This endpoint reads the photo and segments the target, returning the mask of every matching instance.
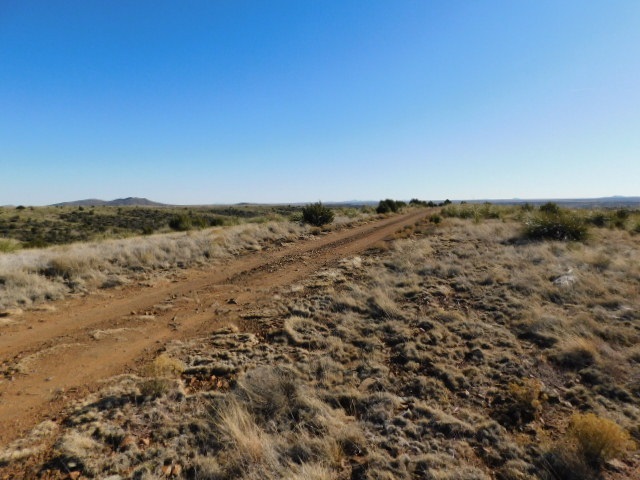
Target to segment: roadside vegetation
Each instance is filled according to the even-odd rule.
[[[263,206],[240,205],[217,207],[116,207],[110,206],[80,207],[0,207],[0,240],[12,239],[23,248],[39,248],[48,246],[107,239],[114,239],[140,235],[194,230],[217,226],[231,226],[246,223],[261,223],[272,221],[285,220],[301,211],[302,207],[296,206]]]
[[[14,239],[0,239],[0,314],[8,309],[29,308],[43,302],[62,298],[67,295],[84,294],[97,289],[116,288],[135,281],[147,282],[158,276],[172,275],[176,269],[195,267],[217,262],[231,255],[260,250],[279,243],[293,241],[315,233],[295,215],[302,212],[298,209],[287,217],[274,213],[252,216],[245,209],[246,221],[233,216],[219,222],[220,216],[208,217],[203,214],[171,213],[164,233],[115,239],[107,239],[43,248],[26,248]],[[370,215],[367,210],[354,208],[340,208],[332,209],[322,206],[323,215],[331,215],[334,229],[366,219]],[[139,211],[144,211],[144,215],[154,216],[153,209],[132,209],[128,212],[136,218],[140,217]],[[116,211],[115,207],[103,207]]]
[[[599,211],[558,212],[562,215],[575,215],[587,227],[587,237],[529,236],[526,225],[531,216],[559,214],[535,207],[498,207],[490,205],[448,205],[367,254],[343,259],[298,284],[282,288],[264,308],[265,314],[222,328],[209,337],[169,344],[157,359],[137,374],[113,378],[105,389],[74,405],[61,423],[43,422],[26,443],[18,441],[0,453],[0,463],[18,468],[22,464],[31,478],[64,478],[71,473],[87,477],[219,479],[291,479],[610,480],[635,479],[640,468],[640,292],[640,237],[633,228],[639,213],[631,210],[622,225],[590,221]],[[609,220],[619,218],[617,211],[602,212]]]
[[[320,202],[317,202],[303,207],[302,212],[302,218],[304,222],[313,226],[320,227],[330,223],[334,220],[334,212],[329,208],[325,206]]]

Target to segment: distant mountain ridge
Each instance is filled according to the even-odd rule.
[[[468,203],[480,203],[487,202],[506,205],[515,205],[527,203],[537,205],[551,201],[567,207],[582,208],[603,207],[607,208],[624,207],[640,207],[640,196],[610,196],[610,197],[590,198],[553,198],[523,199],[519,198],[507,199],[484,199],[462,200]],[[145,198],[135,197],[128,197],[108,201],[97,199],[87,199],[53,204],[52,206],[146,206],[170,207],[176,205],[155,202]],[[379,201],[363,200],[351,200],[347,201],[330,201],[322,202],[327,205],[337,207],[356,207],[366,205],[376,205]],[[264,203],[242,202],[234,204],[238,206],[259,205],[280,205],[303,206],[310,202]],[[202,204],[194,206],[231,205],[229,204]],[[456,203],[462,201],[458,199],[451,199]],[[436,203],[441,203],[440,199]]]
[[[133,197],[127,197],[108,201],[97,199],[87,199],[68,202],[64,202],[51,205],[53,206],[167,206],[166,204],[155,202],[145,198]]]

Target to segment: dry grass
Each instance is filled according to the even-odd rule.
[[[343,261],[277,294],[269,308],[286,314],[254,320],[251,334],[223,328],[208,338],[170,345],[164,357],[183,361],[184,369],[160,397],[140,399],[139,379],[123,378],[121,384],[77,406],[68,415],[59,438],[81,439],[57,443],[56,460],[74,461],[86,476],[162,477],[163,466],[181,464],[184,479],[280,478],[405,479],[633,479],[640,462],[631,440],[640,438],[639,279],[640,237],[623,230],[597,229],[586,243],[521,242],[519,224],[506,218],[487,219],[481,218],[446,218],[432,230],[390,243],[387,250]],[[81,450],[85,436],[98,443],[106,454],[96,459],[91,442]],[[127,435],[137,438],[132,447],[120,447]]]
[[[275,222],[260,224],[247,224],[231,227],[220,227],[202,231],[156,235],[146,237],[78,244],[44,249],[24,250],[0,255],[0,309],[17,305],[29,307],[47,300],[60,298],[70,293],[79,292],[126,283],[129,278],[137,278],[164,273],[173,269],[201,265],[246,251],[261,249],[263,245],[273,242],[294,240],[307,232],[306,227],[287,222]]]
[[[576,444],[579,453],[589,462],[600,464],[608,460],[619,457],[635,447],[634,443],[631,439],[629,433],[614,422],[591,413],[583,414],[577,413],[572,416],[569,428],[567,432],[568,441]]]

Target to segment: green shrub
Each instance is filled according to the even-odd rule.
[[[588,228],[586,222],[582,218],[575,214],[561,211],[557,213],[550,213],[552,210],[550,206],[549,210],[545,210],[529,217],[525,221],[525,228],[524,233],[525,237],[534,240],[539,240],[580,241],[585,240],[588,235]]]
[[[547,214],[556,215],[560,214],[560,208],[556,203],[552,202],[547,202],[539,207],[539,211]]]
[[[189,216],[182,214],[183,215],[178,215],[173,218],[169,220],[169,227],[174,230],[179,231],[187,231],[193,228],[192,220]]]
[[[7,253],[15,251],[19,249],[20,249],[20,242],[17,241],[12,239],[6,239],[2,238],[1,240],[0,238],[0,253]]]
[[[219,225],[216,218],[212,218],[208,219],[201,216],[192,216],[185,214],[181,214],[175,216],[169,220],[169,227],[174,230],[179,231],[187,231],[196,228],[204,228],[211,226]]]
[[[391,213],[391,212],[395,213],[399,211],[403,206],[407,206],[405,202],[401,202],[390,199],[386,199],[380,201],[375,211],[380,214]]]
[[[302,210],[302,218],[305,223],[319,227],[331,223],[334,218],[334,214],[332,210],[325,206],[320,202],[306,205]]]
[[[593,225],[600,228],[608,226],[609,220],[608,216],[601,212],[596,212],[588,218],[588,222]]]

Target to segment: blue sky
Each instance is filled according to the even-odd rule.
[[[177,204],[302,201],[395,198],[451,199],[591,197],[640,194],[640,1],[517,0],[489,1],[319,0],[111,1],[0,0],[0,204],[38,205],[91,197],[109,199],[132,195]]]

